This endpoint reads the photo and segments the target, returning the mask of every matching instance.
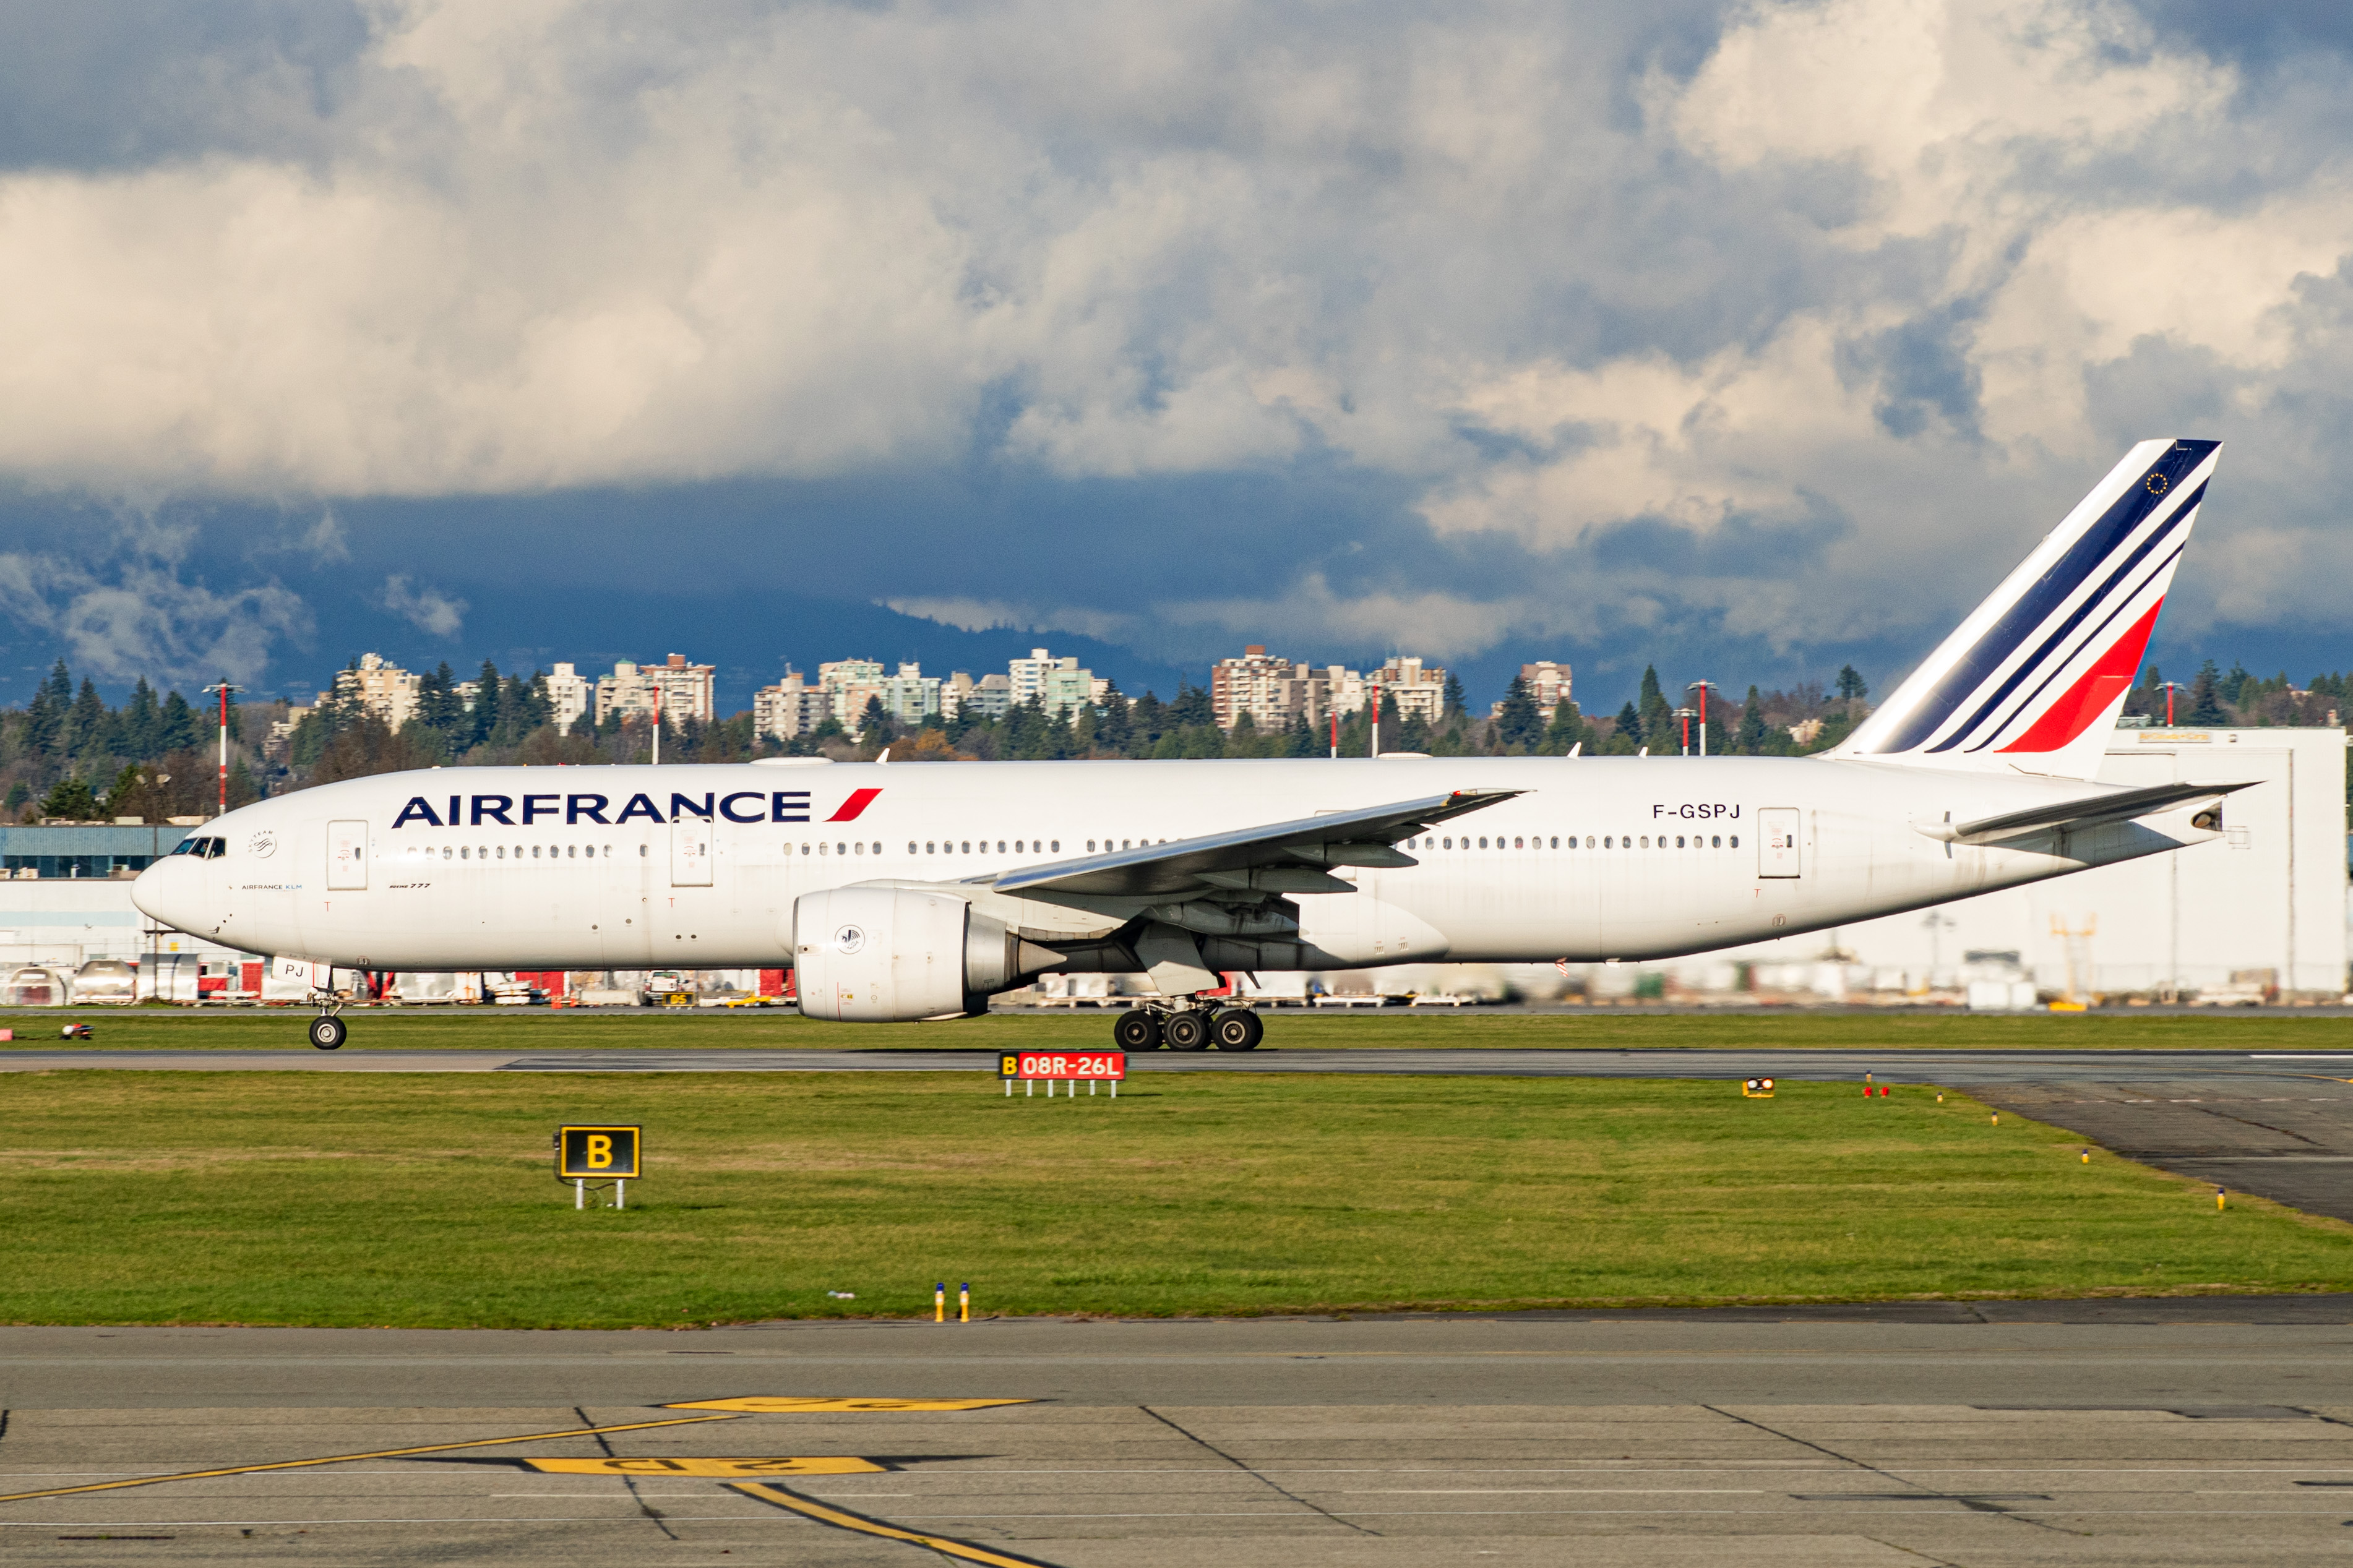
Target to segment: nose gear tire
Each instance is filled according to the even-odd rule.
[[[347,1027],[340,1017],[323,1015],[312,1019],[309,1027],[309,1042],[316,1048],[332,1051],[339,1048],[344,1044],[347,1035]]]

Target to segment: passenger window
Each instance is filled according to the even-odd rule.
[[[936,853],[935,844],[931,841],[926,841],[924,847],[924,854],[929,855]]]
[[[1680,848],[1685,847],[1684,839],[1684,836],[1677,836],[1675,841],[1675,847]]]
[[[1723,847],[1723,840],[1721,836],[1715,836],[1712,840],[1712,847]]]
[[[1092,854],[1094,850],[1094,845],[1095,841],[1091,839],[1086,841],[1086,851]]]
[[[505,849],[504,846],[498,846],[496,848],[496,858],[502,860],[505,857]]]
[[[1603,842],[1603,847],[1614,847],[1614,836],[1604,836]]]
[[[1739,837],[1736,835],[1729,837],[1729,847],[1736,849],[1739,847]]]
[[[1513,848],[1517,849],[1524,847],[1523,839],[1518,837],[1514,837],[1513,844]]]
[[[962,841],[961,846],[960,852],[964,854],[969,854],[973,851],[969,841]]]
[[[1051,841],[1050,847],[1051,852],[1059,853],[1060,846],[1059,840]]]
[[[1552,837],[1550,847],[1554,849],[1557,849],[1561,847],[1559,837],[1556,836]]]
[[[862,856],[865,852],[865,847],[862,842],[853,846],[853,852]]]
[[[915,841],[910,841],[908,853],[912,856],[917,853],[917,845]]]
[[[817,847],[817,851],[819,856],[825,856],[828,852],[828,846],[820,842]]]

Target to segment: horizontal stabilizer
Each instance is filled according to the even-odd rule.
[[[1002,893],[1054,892],[1103,896],[1182,896],[1232,883],[1229,874],[1264,868],[1307,868],[1324,866],[1409,866],[1417,863],[1393,848],[1394,844],[1440,822],[1501,803],[1525,791],[1488,789],[1456,791],[1440,795],[1155,844],[1029,868],[994,877],[971,879]]]
[[[1985,843],[2039,831],[2074,828],[2145,816],[2197,799],[2219,799],[2230,793],[2251,786],[2251,782],[2232,784],[2188,783],[2150,786],[2060,802],[1957,824],[1939,824],[1923,830],[1934,837],[1961,843]]]

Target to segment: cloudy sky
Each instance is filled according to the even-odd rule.
[[[975,666],[1039,641],[1160,689],[1247,640],[1319,660],[1416,651],[1462,668],[1483,697],[1524,658],[1570,658],[1588,706],[1616,706],[1651,659],[1672,679],[1802,679],[1852,659],[1883,690],[2138,437],[2214,435],[2231,444],[2155,649],[2168,668],[2210,655],[2303,675],[2353,663],[2353,538],[2344,522],[2353,304],[2353,15],[2340,5],[2035,0],[1457,4],[632,4],[623,0],[100,0],[0,13],[0,698],[17,700],[58,652],[94,675],[306,690],[364,648],[425,662],[714,658],[731,706],[784,668],[855,653]]]

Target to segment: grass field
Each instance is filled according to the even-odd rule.
[[[1419,1048],[2083,1048],[2353,1049],[2353,1018],[2277,1009],[2197,1014],[2111,1011],[2080,1015],[1983,1016],[1902,1012],[1662,1014],[1598,1008],[1588,1012],[1275,1012],[1268,1016],[1267,1048],[1415,1047]],[[1060,1047],[1107,1045],[1113,1014],[1009,1013],[944,1023],[890,1026],[819,1024],[782,1009],[561,1011],[452,1007],[347,1011],[352,1047],[545,1051],[608,1048],[996,1049],[1010,1045]],[[80,1048],[176,1049],[305,1048],[306,1009],[206,1010],[144,1007],[24,1010],[0,1018],[18,1037],[0,1050],[56,1047],[65,1017],[90,1023],[95,1037]]]
[[[2096,1153],[2086,1166],[2067,1134],[1921,1089],[1866,1101],[1852,1086],[1785,1085],[1773,1101],[1747,1101],[1722,1083],[1564,1079],[1161,1076],[1136,1081],[1119,1100],[1002,1098],[995,1079],[971,1074],[560,1077],[61,1072],[1,1079],[0,1216],[8,1242],[0,1320],[30,1322],[622,1326],[928,1311],[931,1284],[971,1280],[982,1312],[1163,1314],[1389,1308],[2353,1288],[2353,1227],[2242,1199],[2218,1215],[2208,1188]],[[550,1172],[548,1136],[564,1121],[642,1122],[649,1164],[626,1211],[578,1211]]]

